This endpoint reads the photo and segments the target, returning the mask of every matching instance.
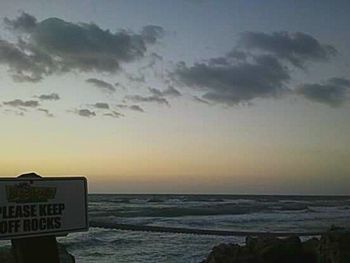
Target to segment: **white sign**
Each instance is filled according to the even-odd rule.
[[[85,231],[88,230],[87,206],[87,185],[86,178],[82,177],[74,177],[68,178],[60,177],[50,178],[0,178],[0,239],[8,239],[50,235],[62,235],[71,232]]]

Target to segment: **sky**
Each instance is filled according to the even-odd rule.
[[[337,195],[350,194],[350,102],[350,44],[349,1],[296,1],[252,0],[248,1],[154,0],[145,1],[69,0],[56,1],[13,0],[0,2],[0,116],[2,123],[0,134],[0,177],[13,177],[26,172],[34,171],[43,176],[87,176],[90,193],[209,193],[246,194],[322,194]]]

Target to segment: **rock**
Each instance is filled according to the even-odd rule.
[[[320,239],[314,238],[301,242],[298,236],[291,236],[287,238],[278,238],[269,236],[259,237],[247,237],[245,246],[240,246],[236,244],[221,244],[214,247],[204,263],[282,263],[350,263],[350,231],[340,228],[333,227],[331,230],[323,234]]]
[[[215,247],[214,247],[208,258],[205,262],[206,263],[237,263],[261,263],[260,262],[257,256],[247,247],[242,247],[238,245],[234,244],[221,244]]]
[[[332,228],[331,230],[322,235],[319,244],[319,249],[320,263],[350,263],[350,232],[340,228]]]
[[[316,238],[312,238],[308,240],[307,240],[302,243],[304,258],[304,262],[319,262],[319,240]]]
[[[294,236],[282,239],[273,237],[258,238],[254,245],[253,249],[259,256],[262,262],[268,262],[275,263],[282,262],[286,263],[303,262],[303,251],[300,239]]]

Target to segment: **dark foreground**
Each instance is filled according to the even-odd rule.
[[[14,251],[12,251],[11,247],[2,247],[0,250],[0,262],[3,263],[16,263],[15,257],[14,255]],[[73,255],[72,255],[66,250],[62,244],[58,244],[58,248],[59,254],[60,263],[75,263],[75,260]]]
[[[234,244],[221,244],[214,247],[207,258],[203,263],[350,263],[350,233],[340,229],[333,229],[321,235],[320,239],[314,238],[302,242],[298,236],[292,236],[285,238],[279,238],[271,236],[259,237],[247,237],[245,246],[241,246]]]
[[[246,239],[246,244],[242,246],[235,244],[221,244],[214,247],[206,259],[201,263],[350,263],[350,232],[343,229],[333,229],[321,235],[320,238],[313,238],[302,242],[297,235],[282,238],[274,236],[268,235],[256,237],[248,236]],[[13,252],[10,247],[3,247],[0,251],[0,263],[15,263]],[[62,244],[58,244],[60,259],[60,263],[75,263],[74,256],[67,252]],[[158,262],[157,259],[151,262]]]

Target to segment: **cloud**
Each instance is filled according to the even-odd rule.
[[[192,97],[194,101],[208,105],[210,105],[210,103],[209,102],[205,100],[200,98],[201,97],[195,96]]]
[[[124,115],[120,113],[115,111],[111,111],[111,112],[103,114],[105,116],[113,117],[114,118],[118,118],[124,116]]]
[[[194,100],[205,103],[222,103],[230,106],[242,103],[248,103],[252,100],[258,98],[276,97],[285,93],[290,90],[288,84],[291,78],[292,69],[305,69],[308,62],[327,61],[338,53],[334,46],[321,44],[318,40],[308,34],[302,33],[275,32],[271,34],[259,32],[246,32],[241,34],[237,45],[229,52],[223,56],[210,58],[202,62],[189,66],[182,62],[178,63],[175,69],[168,75],[175,84],[188,87],[202,92],[202,95],[194,97]],[[161,92],[153,89],[151,92],[161,97]]]
[[[109,105],[110,104],[99,102],[96,103],[92,106],[98,109],[109,109],[110,108]]]
[[[21,44],[17,45],[9,42],[5,40],[0,40],[0,63],[8,66],[10,73],[15,81],[19,81],[36,82],[41,80],[43,75],[49,74],[52,67],[53,69],[51,58],[47,56],[39,51],[35,53],[31,52],[34,51],[29,47],[24,50],[21,46]]]
[[[93,111],[88,110],[90,109],[79,109],[74,112],[80,116],[85,117],[92,117],[96,116],[96,113]]]
[[[37,97],[41,100],[59,100],[60,98],[60,96],[56,93],[53,93],[49,94],[43,94]]]
[[[157,96],[161,96],[161,97],[165,96],[176,97],[181,96],[181,93],[176,89],[172,86],[169,86],[168,88],[162,91],[154,88],[149,88],[149,90],[153,95]]]
[[[332,107],[337,107],[342,105],[348,98],[350,90],[350,80],[343,78],[331,78],[323,83],[304,84],[299,87],[296,91],[297,94],[299,94],[312,101],[315,102],[326,104]]]
[[[15,110],[5,109],[4,111],[5,113],[9,113],[14,114],[18,116],[24,116],[25,115],[23,111],[19,111]]]
[[[17,19],[11,20],[6,17],[4,18],[4,22],[7,27],[11,30],[17,30],[27,32],[34,30],[37,25],[37,19],[33,16],[27,13],[23,12]]]
[[[145,83],[145,76],[142,74],[138,75],[134,75],[126,73],[126,76],[129,81],[141,83]]]
[[[169,106],[169,102],[164,98],[158,96],[152,95],[154,96],[150,96],[132,95],[128,95],[130,96],[126,96],[125,99],[130,100],[136,102],[154,102],[159,104],[163,104]]]
[[[38,101],[31,100],[25,101],[18,99],[14,99],[16,100],[8,101],[3,102],[4,105],[15,107],[32,107],[30,108],[38,107],[40,105]]]
[[[122,108],[128,108],[129,106],[125,104],[117,104],[116,107],[124,109]]]
[[[91,23],[71,23],[58,18],[49,18],[39,22],[31,14],[23,13],[15,19],[4,18],[4,22],[8,29],[18,34],[19,42],[11,43],[1,39],[0,45],[0,63],[8,66],[11,73],[15,80],[20,81],[39,81],[44,77],[56,73],[68,72],[74,70],[86,72],[94,71],[99,72],[108,72],[112,73],[118,71],[122,63],[127,63],[142,58],[146,55],[149,46],[155,44],[159,38],[163,35],[164,30],[158,26],[147,26],[142,29],[140,33],[136,33],[123,30],[115,33],[102,29],[98,25]]]
[[[40,108],[37,109],[37,110],[45,113],[47,117],[53,117],[55,116],[51,113],[50,112],[48,109]]]
[[[155,44],[159,38],[163,37],[164,33],[164,29],[162,27],[155,25],[149,25],[142,28],[141,35],[143,39],[146,43]]]
[[[144,112],[143,108],[142,108],[138,105],[132,105],[128,107],[130,108],[128,109],[134,110],[132,111]]]
[[[113,84],[115,85],[114,86],[118,88],[120,88],[124,90],[127,88],[121,83],[117,82]]]
[[[271,34],[267,34],[262,32],[246,32],[241,34],[241,37],[239,42],[239,46],[249,50],[255,50],[253,49],[264,51],[273,54],[279,58],[288,60],[290,62],[295,66],[299,67],[303,67],[304,63],[308,61],[326,61],[337,53],[337,51],[332,45],[323,45],[313,37],[307,34],[299,32],[294,33],[282,32],[275,32]]]
[[[100,89],[103,91],[111,92],[115,92],[116,90],[113,85],[109,83],[99,79],[94,78],[90,78],[86,80],[86,82],[91,84]]]
[[[211,63],[198,63],[189,67],[184,63],[179,64],[171,76],[175,81],[181,84],[204,92],[203,99],[209,102],[223,103],[231,106],[257,98],[269,97],[273,97],[278,95],[287,89],[286,85],[290,79],[289,71],[274,56],[268,55],[252,56],[252,62],[241,62],[239,63],[231,62],[225,65],[222,64],[218,65]]]

